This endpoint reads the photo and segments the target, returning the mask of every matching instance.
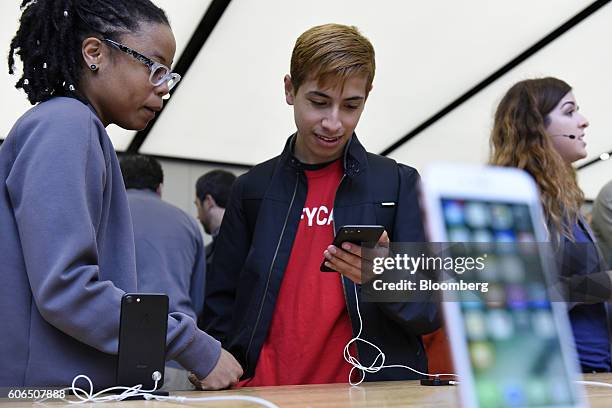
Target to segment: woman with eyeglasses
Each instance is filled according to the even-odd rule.
[[[133,233],[127,199],[117,158],[105,127],[114,123],[126,129],[142,130],[162,107],[162,99],[181,78],[170,71],[175,52],[175,40],[165,12],[147,0],[24,0],[19,29],[11,43],[8,61],[10,74],[14,71],[15,54],[21,58],[23,71],[16,84],[34,106],[17,121],[0,148],[0,317],[0,387],[68,385],[79,374],[88,374],[97,389],[115,384],[121,298],[124,292],[137,292]],[[167,359],[174,359],[193,372],[203,389],[220,389],[235,383],[243,373],[234,357],[221,348],[220,343],[198,329],[194,321],[182,313],[171,313],[168,318]]]
[[[611,370],[610,344],[606,306],[603,301],[610,295],[606,293],[605,283],[593,291],[591,287],[584,289],[592,283],[608,281],[607,286],[609,290],[609,277],[603,272],[605,265],[597,249],[594,236],[580,211],[584,196],[576,181],[576,175],[572,163],[587,156],[584,134],[590,122],[580,113],[571,86],[555,77],[520,81],[509,89],[497,107],[490,143],[492,148],[490,164],[517,167],[529,172],[539,187],[543,210],[547,220],[550,239],[557,251],[561,278],[569,282],[571,293],[568,304],[569,314],[580,364],[584,372],[606,372]]]

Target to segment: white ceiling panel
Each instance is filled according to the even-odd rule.
[[[528,78],[547,76],[555,76],[565,80],[572,86],[582,113],[589,119],[590,124],[585,137],[589,157],[577,164],[596,158],[602,153],[612,150],[612,105],[608,97],[612,92],[610,77],[612,70],[612,51],[607,52],[612,34],[612,6],[608,5],[546,47],[395,151],[390,156],[398,160],[412,165],[420,170],[433,160],[465,162],[486,162],[488,155],[488,140],[495,108],[505,92],[517,81]],[[595,165],[596,171],[580,169],[580,183],[590,199],[603,184],[599,181],[612,179],[612,171],[609,165]],[[590,180],[597,173],[597,179]]]
[[[183,51],[201,19],[212,0],[154,0],[155,4],[164,9],[167,14],[173,29],[177,44],[175,62]],[[7,74],[7,67],[0,72],[6,73],[0,76],[0,91],[9,104],[4,104],[0,124],[0,139],[4,138],[11,128],[14,122],[27,110],[31,107],[23,91],[14,89],[14,85],[17,80],[17,76],[11,76]],[[15,34],[18,27],[18,21],[20,14],[19,6],[21,1],[1,1],[0,6],[0,45],[3,59],[7,57],[11,40]],[[126,150],[135,134],[135,131],[128,131],[113,125],[107,128],[116,150]],[[6,67],[6,59],[0,60],[0,66]]]
[[[347,0],[301,2],[296,0],[241,0],[231,2],[169,104],[144,143],[141,152],[163,156],[220,162],[255,164],[278,153],[285,139],[294,129],[292,109],[284,103],[282,79],[289,69],[290,52],[298,35],[311,26],[331,22],[356,25],[373,42],[377,55],[377,71],[373,90],[357,132],[370,151],[380,152],[591,3],[584,0],[520,0],[509,2],[437,0],[432,2]],[[582,111],[592,123],[587,133],[589,160],[612,148],[612,107],[607,98],[611,93],[612,52],[606,39],[612,38],[612,6],[608,5],[596,13],[392,153],[392,157],[420,168],[435,160],[483,162],[488,156],[488,135],[495,106],[508,87],[518,80],[535,76],[556,75],[573,85]],[[177,60],[212,0],[158,0],[157,4],[167,11],[177,39]],[[30,107],[24,93],[13,89],[16,77],[0,75],[0,87],[5,99],[0,127],[0,138],[5,136],[16,119]],[[13,0],[0,3],[0,43],[5,57],[18,23],[19,1]],[[612,164],[601,163],[580,171],[579,180],[588,197],[593,197],[601,185],[612,176]],[[108,129],[117,150],[126,150],[135,133],[112,126]]]
[[[360,137],[371,151],[381,151],[451,101],[547,34],[588,5],[588,1],[562,0],[519,0],[512,2],[492,2],[488,0],[474,0],[469,2],[439,1],[424,2],[402,1],[337,0],[333,1],[242,0],[232,2],[214,30],[170,103],[153,128],[141,150],[145,153],[226,162],[254,164],[278,153],[285,139],[294,129],[292,110],[284,102],[282,79],[289,69],[290,52],[298,35],[311,26],[331,22],[357,25],[372,41],[377,53],[377,71],[373,89],[358,130]],[[435,156],[438,145],[432,142],[428,156]]]

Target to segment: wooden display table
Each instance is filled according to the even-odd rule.
[[[356,388],[345,384],[310,385],[246,388],[213,392],[176,392],[171,394],[179,396],[194,397],[232,395],[246,395],[267,399],[282,408],[291,407],[317,407],[334,408],[357,407],[401,407],[454,408],[459,406],[458,386],[447,386],[433,387],[421,386],[418,381],[364,383]],[[235,401],[221,402],[202,402],[183,404],[172,402],[140,401],[124,401],[94,405],[98,407],[131,408],[161,408],[198,406],[207,407],[239,407],[248,408],[259,406],[252,403]],[[612,408],[612,388],[585,386],[590,406],[594,408]],[[586,374],[584,380],[612,383],[612,372],[603,374]],[[33,405],[27,402],[0,400],[0,406],[23,407]],[[76,407],[73,405],[54,401],[37,407]],[[80,405],[93,406],[93,404]]]

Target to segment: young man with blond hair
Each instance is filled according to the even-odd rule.
[[[216,275],[216,286],[208,288],[204,313],[206,332],[217,337],[240,362],[245,372],[242,384],[251,386],[347,382],[352,367],[342,358],[345,346],[359,330],[356,293],[360,296],[361,272],[361,249],[358,245],[344,244],[342,249],[330,245],[337,230],[346,224],[383,224],[388,232],[380,239],[414,243],[424,240],[416,189],[418,174],[414,169],[365,151],[354,133],[372,86],[375,71],[374,48],[356,28],[337,24],[327,24],[309,29],[298,38],[293,51],[290,72],[284,79],[286,102],[293,107],[297,132],[289,137],[280,155],[256,166],[238,179],[234,185],[218,239],[217,251],[211,272]],[[364,326],[361,337],[379,346],[386,355],[386,363],[410,366],[420,371],[427,371],[427,362],[420,336],[439,327],[436,306],[424,303],[371,303],[358,301]],[[365,381],[419,378],[416,374],[406,369],[393,368],[365,374]],[[352,356],[357,354],[363,365],[370,365],[379,353],[370,346],[359,342],[350,347]],[[322,273],[319,269],[323,256],[337,273]],[[383,207],[380,202],[394,202],[396,207]]]

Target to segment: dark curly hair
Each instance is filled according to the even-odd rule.
[[[148,0],[24,0],[21,5],[22,13],[18,30],[11,42],[8,58],[9,74],[15,73],[15,54],[19,55],[23,63],[23,74],[14,86],[25,91],[29,100],[33,104],[46,100],[53,96],[69,96],[84,99],[78,92],[81,74],[84,64],[81,54],[81,41],[90,36],[109,38],[118,41],[122,34],[137,31],[142,22],[170,24],[164,11]]]

